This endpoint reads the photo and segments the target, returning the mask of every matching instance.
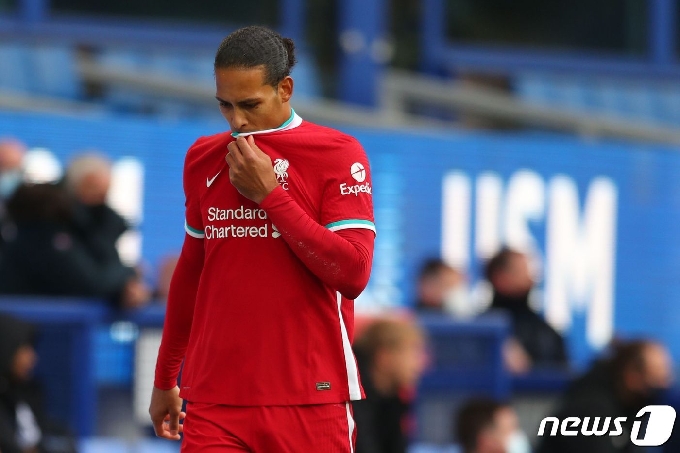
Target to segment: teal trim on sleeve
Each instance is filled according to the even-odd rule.
[[[191,227],[185,220],[185,229],[187,233],[191,236],[196,238],[201,239],[205,237],[205,234],[203,230],[201,230]]]
[[[345,229],[350,229],[354,228],[359,229],[368,229],[372,231],[377,234],[376,228],[374,223],[370,221],[357,219],[349,219],[331,223],[325,226],[331,231],[337,231]]]

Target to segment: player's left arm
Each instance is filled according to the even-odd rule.
[[[310,217],[288,193],[279,186],[272,168],[271,159],[256,146],[252,136],[247,139],[240,138],[230,144],[227,159],[230,169],[230,178],[232,183],[242,195],[260,204],[293,252],[304,263],[307,268],[323,282],[349,299],[355,299],[366,287],[370,273],[372,263],[375,235],[372,220],[360,221],[353,225],[341,222],[339,226],[323,226]],[[372,219],[372,204],[368,202],[361,215]],[[345,170],[349,174],[349,167]]]

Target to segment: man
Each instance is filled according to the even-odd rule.
[[[128,278],[117,297],[120,306],[124,308],[138,308],[144,305],[150,300],[151,292],[136,270],[125,266],[121,261],[117,247],[118,240],[129,228],[127,221],[106,203],[111,186],[112,170],[110,159],[96,152],[84,152],[72,159],[67,167],[64,183],[71,200],[72,212],[72,227],[74,236],[80,241],[97,264],[105,268],[118,268],[129,274]]]
[[[511,318],[513,338],[505,346],[504,357],[508,370],[518,375],[534,367],[567,367],[567,356],[563,338],[539,315],[529,307],[529,295],[535,284],[526,255],[505,247],[491,258],[486,266],[486,277],[493,289],[493,298],[490,310],[504,311]]]
[[[201,138],[189,150],[185,161],[186,237],[172,280],[150,411],[157,436],[178,440],[183,429],[183,452],[348,452],[353,451],[354,423],[349,402],[364,397],[350,345],[353,334],[353,301],[367,285],[373,255],[374,231],[370,172],[366,155],[355,138],[302,120],[289,105],[294,88],[290,72],[295,60],[293,42],[263,27],[246,27],[231,34],[221,43],[215,58],[216,98],[232,132]],[[185,424],[180,426],[182,398],[187,400]],[[180,390],[175,383],[184,358]]]
[[[641,453],[646,450],[636,446],[630,441],[632,428],[637,412],[644,407],[651,404],[660,404],[660,394],[672,385],[672,366],[668,351],[663,345],[649,340],[635,340],[616,344],[611,355],[595,363],[587,373],[570,385],[563,397],[555,415],[560,420],[569,417],[580,417],[583,421],[587,416],[591,423],[587,429],[593,429],[595,420],[600,420],[598,429],[602,429],[608,416],[610,422],[618,417],[627,417],[622,426],[623,433],[618,436],[585,436],[580,432],[586,426],[579,426],[577,436],[562,436],[559,431],[556,436],[542,436],[538,451],[542,453]],[[615,431],[614,422],[606,432]],[[544,430],[548,431],[553,427],[549,426]]]
[[[530,453],[530,447],[526,434],[520,429],[517,415],[512,406],[489,399],[481,398],[469,400],[457,413],[455,430],[458,441],[462,448],[462,453]]]
[[[375,321],[367,327],[357,339],[355,349],[367,399],[354,403],[355,418],[358,426],[356,453],[406,453],[408,443],[408,422],[410,415],[411,403],[410,398],[426,366],[425,335],[413,321],[385,319]]]
[[[457,316],[465,316],[471,314],[471,310],[465,288],[465,277],[461,272],[447,264],[442,259],[435,258],[424,261],[418,276],[417,299],[415,306],[416,311],[422,314],[433,313],[450,313]]]

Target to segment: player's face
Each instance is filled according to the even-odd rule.
[[[253,68],[223,68],[215,70],[216,88],[216,97],[220,106],[220,111],[229,124],[232,132],[244,133],[277,128],[290,117],[290,108],[288,102],[292,94],[293,84],[291,77],[287,77],[276,86],[272,86],[264,82],[264,66]]]

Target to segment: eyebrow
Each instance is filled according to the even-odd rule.
[[[238,101],[237,104],[240,105],[256,103],[262,101],[258,98],[249,98],[247,99]],[[224,100],[217,96],[215,96],[216,100],[223,103],[232,104],[229,102]]]

